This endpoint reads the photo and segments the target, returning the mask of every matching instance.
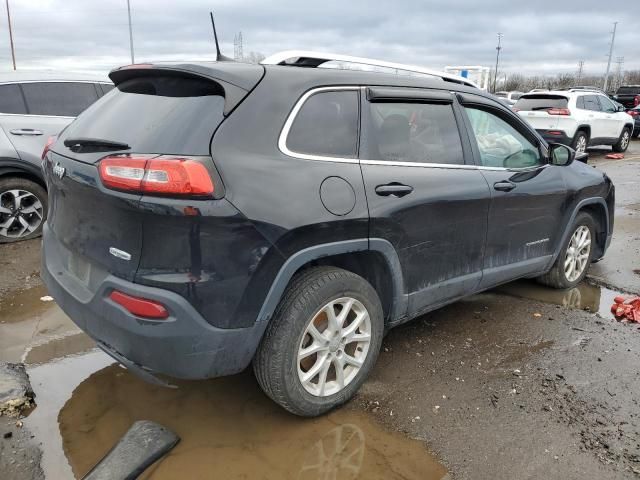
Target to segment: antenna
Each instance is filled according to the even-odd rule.
[[[214,38],[214,40],[216,48],[216,61],[233,61],[233,60],[223,55],[222,54],[220,50],[217,34],[214,20],[213,13],[214,12],[210,11],[210,17]]]

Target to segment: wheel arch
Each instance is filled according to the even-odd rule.
[[[557,245],[552,259],[549,264],[549,268],[555,261],[560,253],[563,246],[571,233],[571,227],[577,215],[583,211],[590,214],[598,226],[598,232],[596,232],[596,242],[598,249],[594,258],[601,258],[604,253],[607,237],[610,234],[609,229],[609,213],[606,202],[602,197],[594,197],[581,200],[574,208]]]
[[[574,138],[574,140],[579,132],[583,132],[588,135],[587,136],[587,140],[589,141],[591,137],[591,127],[587,124],[581,124],[577,126],[576,131],[573,138]]]
[[[386,323],[401,317],[407,312],[408,298],[405,293],[401,267],[396,251],[388,241],[383,239],[355,239],[351,240],[322,244],[306,248],[292,255],[280,269],[269,290],[257,318],[257,322],[268,322],[271,318],[287,287],[296,273],[314,266],[332,266],[350,271],[361,276],[371,283],[379,296],[383,307]]]
[[[44,177],[40,168],[32,164],[17,159],[9,158],[0,158],[0,179],[9,176],[24,178],[33,181],[41,186],[47,191],[46,183]]]

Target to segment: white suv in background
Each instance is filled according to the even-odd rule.
[[[522,95],[513,107],[516,112],[533,126],[548,143],[560,143],[568,145],[580,152],[585,152],[588,146],[597,145],[611,145],[615,152],[623,152],[627,149],[634,126],[634,119],[624,112],[624,107],[619,107],[598,90],[574,89],[529,93]]]

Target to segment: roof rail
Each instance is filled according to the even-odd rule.
[[[418,66],[397,63],[367,58],[336,54],[311,51],[291,50],[276,53],[266,58],[260,63],[264,65],[281,65],[305,67],[317,67],[325,63],[332,62],[340,62],[385,68],[393,70],[436,77],[449,81],[473,87],[480,88],[475,83],[463,77]]]

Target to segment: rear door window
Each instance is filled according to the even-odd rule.
[[[0,113],[11,114],[26,114],[27,112],[26,106],[19,85],[15,84],[6,84],[4,85],[0,85]]]
[[[529,95],[520,97],[514,106],[514,109],[522,111],[527,111],[544,110],[552,108],[567,108],[568,104],[568,98],[556,95],[551,95],[539,94],[537,95]]]
[[[595,95],[586,95],[584,98],[585,109],[593,111],[601,111],[601,107],[599,102],[598,101],[598,97]]]
[[[35,82],[31,83],[23,83],[22,87],[27,105],[28,113],[33,115],[60,116],[75,117],[97,100],[98,96],[93,83],[71,82]]]
[[[464,164],[464,157],[459,132],[451,104],[407,103],[381,102],[379,103],[370,103],[368,113],[363,116],[363,130],[361,150],[361,158],[372,160],[380,160],[396,162],[428,163],[439,164]]]
[[[358,91],[348,91],[325,91],[314,94],[306,100],[296,116],[290,129],[286,141],[286,145],[289,150],[295,153],[332,157],[351,158],[356,158],[357,154],[358,130]]]
[[[584,96],[578,96],[576,100],[576,107],[579,109],[585,109],[585,107]]]
[[[212,81],[198,78],[165,76],[150,76],[130,79],[121,83],[80,115],[65,131],[61,138],[96,138],[125,143],[131,147],[131,152],[188,155],[209,155],[211,139],[216,128],[223,121],[224,91],[220,85]]]

